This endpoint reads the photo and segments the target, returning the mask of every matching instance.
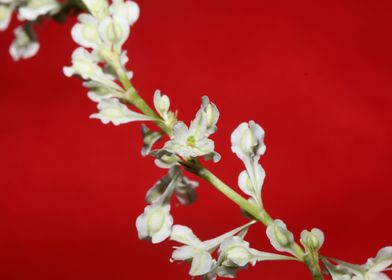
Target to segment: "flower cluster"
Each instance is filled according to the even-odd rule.
[[[55,0],[0,0],[0,31],[7,29],[11,21],[13,12],[17,13],[17,18],[25,24],[16,28],[14,32],[15,38],[11,45],[9,50],[11,55],[14,60],[26,59],[35,55],[39,49],[39,44],[37,40],[37,37],[33,29],[33,24],[42,17],[47,16],[52,16],[60,12],[62,5],[59,1]]]
[[[249,264],[254,265],[259,261],[272,260],[289,260],[294,258],[281,255],[264,252],[253,249],[249,247],[249,243],[244,240],[248,227],[255,222],[253,221],[212,239],[203,241],[196,237],[190,228],[180,225],[174,225],[170,239],[184,245],[180,247],[176,247],[172,255],[172,260],[179,261],[191,261],[191,268],[189,272],[190,276],[199,276],[203,279],[215,279],[217,276],[229,278],[234,278],[239,270],[246,268]],[[218,248],[218,258],[214,260],[212,253]]]
[[[323,279],[322,270],[319,265],[320,258],[333,280],[384,280],[389,279],[385,272],[392,266],[392,247],[386,247],[378,252],[377,256],[368,260],[365,265],[356,265],[330,258],[322,257],[319,252],[325,241],[323,232],[316,228],[301,231],[300,244],[296,242],[293,234],[282,220],[271,218],[264,208],[262,200],[262,189],[265,177],[265,172],[259,161],[266,150],[263,127],[252,121],[242,123],[231,133],[231,149],[243,163],[245,168],[238,176],[238,184],[241,191],[247,195],[248,199],[244,198],[222,182],[202,165],[202,159],[218,162],[221,156],[215,151],[215,145],[211,137],[217,130],[217,124],[220,114],[215,104],[211,102],[207,96],[202,97],[201,106],[189,125],[178,119],[177,111],[171,110],[169,97],[158,90],[153,94],[153,109],[140,97],[131,83],[132,73],[126,69],[128,58],[123,46],[130,34],[130,30],[139,17],[139,6],[130,0],[0,0],[0,31],[9,27],[13,11],[18,14],[18,19],[26,23],[14,29],[15,39],[10,48],[11,56],[16,60],[28,58],[36,54],[39,49],[39,44],[33,29],[34,23],[45,17],[59,18],[71,11],[86,11],[79,14],[71,33],[73,40],[79,45],[72,54],[72,65],[63,69],[65,75],[79,77],[88,91],[88,97],[97,104],[98,111],[89,118],[98,119],[105,124],[119,125],[138,121],[155,123],[160,129],[152,130],[142,123],[143,146],[141,152],[143,156],[152,155],[157,166],[166,170],[167,174],[157,181],[147,192],[145,199],[147,205],[142,213],[135,220],[139,238],[156,244],[170,238],[181,245],[175,246],[171,257],[171,261],[186,261],[192,264],[188,275],[206,280],[220,277],[235,278],[237,272],[261,261],[272,260],[298,260],[306,264],[315,279]],[[196,201],[196,189],[200,184],[183,175],[186,170],[192,172],[210,183],[244,210],[251,221],[244,225],[209,240],[200,240],[189,227],[175,224],[171,214],[172,200],[176,199],[180,205],[189,205]],[[272,246],[276,251],[291,254],[291,256],[269,253],[251,248],[245,237],[249,228],[258,220],[266,225],[266,234]],[[154,146],[166,136],[169,138],[158,148]]]

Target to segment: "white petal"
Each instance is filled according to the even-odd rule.
[[[118,99],[102,99],[98,104],[99,112],[91,115],[90,118],[97,119],[101,119],[102,123],[107,124],[111,121],[114,125],[118,125],[131,122],[140,121],[150,121],[155,120],[148,116],[137,113],[130,110],[123,104],[118,101]]]
[[[167,95],[161,95],[161,92],[158,90],[156,90],[154,94],[154,100],[153,98],[154,104],[154,106],[157,111],[161,116],[161,117],[165,119],[167,118],[167,114],[169,110],[170,105],[170,101]]]
[[[179,261],[183,261],[191,259],[196,255],[197,251],[193,246],[186,245],[175,249],[172,254],[172,259],[175,260]]]
[[[225,239],[234,235],[249,227],[250,226],[256,222],[254,221],[252,221],[244,225],[234,229],[230,231],[215,238],[205,241],[204,242],[205,246],[208,251],[212,250],[220,245]]]
[[[71,32],[72,37],[75,42],[84,47],[89,48],[98,48],[101,42],[98,31],[98,21],[92,16],[88,14],[80,14],[78,17],[79,23],[75,24]]]
[[[259,125],[252,121],[250,121],[249,124],[244,122],[239,125],[233,132],[231,136],[232,150],[242,161],[249,160],[253,160],[258,161],[259,157],[265,153],[266,147],[264,143],[264,131]]]
[[[195,235],[192,230],[188,227],[180,225],[174,225],[172,229],[172,233],[170,239],[177,242],[184,244],[199,247],[197,246],[201,246],[201,242]]]
[[[176,142],[185,143],[187,138],[189,134],[189,132],[188,128],[185,124],[185,123],[180,121],[175,124],[173,128],[173,136],[175,140],[176,138]]]
[[[191,267],[189,274],[192,276],[199,276],[205,274],[209,272],[212,266],[213,262],[212,257],[209,253],[205,252],[201,252],[200,254],[196,255],[193,259]]]
[[[55,0],[29,0],[26,6],[21,6],[18,11],[19,11],[19,15],[21,19],[32,21],[36,20],[39,16],[44,15],[50,13],[55,13],[60,10],[60,4]]]
[[[132,25],[136,22],[138,18],[140,13],[140,9],[136,2],[132,1],[114,0],[113,3],[110,8],[110,13],[116,18],[120,17],[124,19],[127,23],[128,25]]]

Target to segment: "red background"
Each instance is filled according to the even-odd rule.
[[[170,96],[173,107],[179,110],[181,119],[189,121],[199,107],[201,95],[208,94],[220,110],[219,133],[215,135],[217,149],[223,156],[221,163],[209,166],[225,181],[235,187],[242,164],[230,151],[230,133],[240,122],[254,119],[266,129],[267,152],[261,161],[267,173],[263,194],[265,206],[273,216],[284,219],[296,235],[304,228],[319,227],[326,233],[326,239],[323,254],[359,263],[376,254],[378,249],[391,244],[392,146],[392,80],[392,5],[390,1],[312,1],[308,0],[290,1],[167,0],[163,1],[139,1],[143,13],[126,46],[131,60],[129,67],[136,73],[133,82],[144,97],[151,101],[154,89],[159,88]],[[187,279],[188,264],[169,264],[172,243],[153,245],[138,240],[133,221],[143,211],[145,191],[165,172],[154,166],[151,158],[141,158],[139,125],[107,126],[87,117],[96,110],[94,104],[88,100],[79,80],[66,78],[62,73],[62,66],[70,64],[70,56],[76,46],[69,37],[72,21],[62,25],[46,21],[38,30],[42,45],[38,55],[30,60],[14,63],[8,55],[8,46],[12,39],[12,30],[0,34],[0,100],[1,104],[0,151],[0,279],[120,279]],[[201,238],[209,238],[242,224],[244,220],[236,207],[210,186],[203,182],[198,190],[199,202],[189,207],[174,207],[175,223],[190,225]],[[256,267],[240,273],[241,279],[310,279],[305,267],[295,263],[260,263]],[[271,251],[262,226],[257,225],[249,235],[253,247]]]

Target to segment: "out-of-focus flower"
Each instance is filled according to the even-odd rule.
[[[19,14],[18,14],[20,19],[24,20],[33,21],[37,19],[40,16],[48,14],[53,14],[57,13],[60,9],[61,7],[60,3],[56,0],[27,0],[25,5],[20,6],[19,11],[18,9]]]
[[[13,7],[10,5],[2,4],[0,1],[0,31],[2,31],[8,28],[11,18],[13,10]]]
[[[21,26],[16,28],[14,32],[15,38],[13,42],[10,47],[9,51],[13,59],[16,61],[29,58],[35,55],[38,51],[40,46],[32,29],[28,29],[28,27],[21,27]]]
[[[141,153],[144,156],[148,155],[150,152],[154,144],[162,138],[163,134],[162,132],[152,131],[146,126],[144,125],[142,125],[142,129],[143,147]]]
[[[176,197],[181,204],[186,205],[193,203],[196,199],[196,193],[195,188],[199,185],[198,182],[191,180],[182,174],[177,166],[173,166],[168,172],[168,174],[155,183],[153,187],[148,190],[146,197],[146,201],[149,203],[153,203],[160,199],[161,196],[163,195],[175,176],[180,173],[179,178],[176,182],[174,188],[174,193]]]

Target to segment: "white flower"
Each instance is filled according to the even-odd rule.
[[[64,74],[68,77],[75,75],[79,76],[85,80],[91,80],[95,82],[94,87],[98,87],[98,83],[105,87],[113,89],[115,91],[123,91],[121,87],[114,82],[114,77],[110,75],[103,72],[101,68],[98,64],[99,58],[93,53],[89,53],[85,48],[79,47],[73,52],[72,57],[72,67],[64,67],[63,70]]]
[[[305,247],[307,251],[318,251],[321,247],[323,244],[325,239],[324,234],[322,231],[316,228],[313,228],[310,232],[306,230],[302,231],[300,236],[301,236],[300,240],[301,242]]]
[[[233,132],[231,136],[232,150],[242,161],[253,160],[258,161],[261,155],[265,154],[266,147],[264,143],[264,137],[265,133],[263,129],[257,124],[253,120],[248,123],[241,123]]]
[[[232,268],[237,267],[242,268],[250,264],[255,265],[257,261],[276,260],[293,260],[294,258],[286,256],[265,252],[250,248],[249,243],[244,240],[241,236],[233,236],[226,239],[221,245],[219,250],[220,258],[218,262],[222,266],[224,266]]]
[[[202,99],[202,105],[198,113],[199,114],[200,114],[204,111],[206,115],[207,121],[207,134],[208,136],[216,132],[217,131],[217,127],[216,125],[218,121],[220,113],[219,112],[215,104],[210,102],[208,96],[203,96]]]
[[[19,8],[19,17],[23,20],[33,21],[35,20],[40,16],[47,14],[53,14],[59,11],[61,7],[60,3],[58,1],[54,0],[27,0],[27,4]]]
[[[71,34],[74,41],[78,44],[86,48],[98,48],[102,41],[99,35],[98,28],[98,20],[90,14],[86,14],[82,13],[83,14],[79,14],[78,19],[79,22],[72,28]]]
[[[170,204],[162,205],[161,203],[157,203],[148,206],[145,208],[144,213],[139,216],[136,221],[136,226],[138,231],[139,239],[151,239],[152,243],[159,243],[163,241],[169,237],[171,233],[171,228],[173,223],[173,219],[170,213]]]
[[[156,90],[154,94],[153,103],[154,101],[154,106],[156,110],[163,120],[163,121],[167,126],[171,128],[176,121],[176,117],[174,113],[170,111],[169,112],[170,105],[170,101],[167,95],[162,95],[160,91],[161,90]]]
[[[292,253],[291,246],[293,244],[294,238],[292,233],[287,229],[286,225],[282,220],[276,219],[273,223],[268,226],[266,230],[266,233],[271,243],[271,244],[277,251],[286,252]]]
[[[205,241],[200,241],[194,234],[190,228],[180,225],[174,225],[172,229],[171,239],[185,245],[181,247],[176,247],[172,255],[172,260],[183,261],[188,260],[192,262],[189,274],[192,276],[199,276],[207,274],[214,268],[215,262],[212,257],[211,254],[224,240],[249,227],[254,221],[248,223],[229,232],[212,239]]]
[[[92,15],[98,19],[99,21],[108,15],[109,15],[109,5],[108,1],[104,0],[82,0]]]
[[[102,99],[98,104],[99,112],[91,115],[90,118],[97,119],[101,119],[102,123],[107,124],[111,121],[114,125],[118,125],[131,122],[140,121],[152,121],[155,119],[148,116],[134,112],[128,109],[127,106],[119,102],[119,99]]]
[[[170,101],[167,95],[162,95],[160,91],[161,90],[156,90],[154,94],[153,103],[154,101],[154,106],[156,110],[163,119],[166,119],[169,111],[170,105]]]
[[[214,142],[206,137],[204,133],[205,131],[205,122],[206,118],[203,113],[202,124],[195,121],[192,121],[189,129],[184,122],[178,122],[174,125],[173,130],[173,139],[166,143],[164,148],[177,154],[185,158],[203,156],[214,152]]]
[[[195,189],[199,184],[196,182],[189,179],[181,174],[177,166],[173,166],[169,171],[168,174],[155,183],[154,186],[149,189],[146,196],[146,201],[149,203],[153,203],[160,199],[160,198],[164,193],[169,186],[173,179],[173,177],[180,173],[179,178],[176,182],[174,188],[174,193],[176,197],[181,204],[186,205],[193,203],[196,199],[196,193]]]
[[[26,31],[27,30],[23,27],[17,27],[14,32],[15,38],[13,42],[10,47],[9,51],[12,57],[15,61],[17,61],[21,59],[25,59],[29,58],[33,56],[38,52],[39,48],[39,44],[34,37],[34,34],[32,30]]]
[[[116,18],[120,18],[124,19],[127,24],[127,25],[131,26],[132,25],[136,22],[139,17],[140,11],[140,9],[136,2],[132,1],[117,0],[113,0],[112,4],[109,9],[111,14]]]
[[[4,5],[0,4],[0,31],[2,31],[8,28],[11,18],[13,10],[13,7],[10,5]]]
[[[112,48],[116,51],[120,53],[121,47],[128,37],[130,32],[129,27],[124,19],[120,18],[116,18],[112,16],[107,16],[99,23],[98,30],[99,34],[105,44],[107,48],[112,49]]]

